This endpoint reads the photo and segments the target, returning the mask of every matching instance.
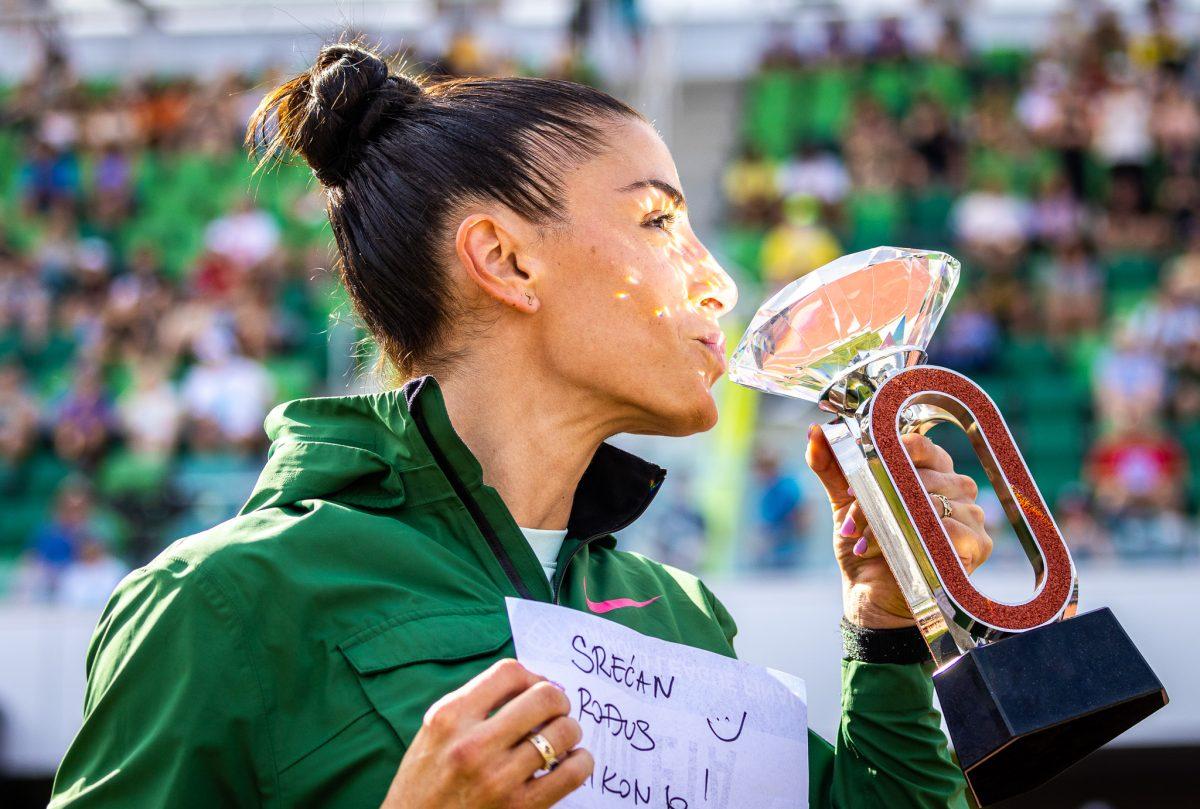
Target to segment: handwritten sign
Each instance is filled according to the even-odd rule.
[[[793,676],[694,648],[645,636],[611,621],[577,611],[540,602],[509,598],[507,604],[518,659],[529,669],[563,686],[571,700],[573,717],[583,726],[583,745],[595,756],[595,772],[583,786],[557,805],[571,809],[608,809],[644,806],[665,809],[741,809],[745,807],[805,809],[808,795],[807,716],[803,682]]]

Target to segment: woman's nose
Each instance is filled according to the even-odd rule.
[[[734,308],[738,299],[738,292],[736,284],[732,278],[708,251],[697,243],[697,247],[700,254],[692,268],[690,296],[694,304],[701,309],[710,308],[714,309],[718,317],[728,313]]]

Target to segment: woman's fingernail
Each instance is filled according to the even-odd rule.
[[[866,552],[868,543],[867,538],[864,536],[857,541],[852,550],[855,555],[860,556]]]
[[[848,486],[847,491],[847,495],[850,497],[854,497],[854,491],[852,486]]]
[[[807,437],[811,440],[814,434],[814,432],[817,428],[817,424],[811,424],[807,431]]]
[[[840,535],[843,537],[849,537],[855,535],[857,526],[851,514],[847,516],[840,529]]]

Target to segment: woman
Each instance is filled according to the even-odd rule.
[[[569,83],[534,79],[464,79],[422,87],[356,46],[324,48],[314,68],[270,94],[255,117],[253,133],[277,126],[278,143],[302,154],[325,189],[345,283],[356,308],[403,384],[383,393],[297,400],[277,407],[266,419],[272,447],[257,486],[237,517],[178,543],[121,583],[100,623],[89,653],[85,721],[58,772],[53,806],[550,806],[584,782],[593,764],[561,690],[515,662],[503,598],[519,595],[596,613],[645,633],[732,656],[735,624],[721,604],[696,577],[617,549],[611,534],[635,521],[657,492],[665,471],[604,442],[620,432],[685,435],[711,428],[718,417],[709,389],[725,368],[719,318],[735,304],[735,286],[691,232],[673,160],[653,128],[638,113],[599,91]],[[811,434],[807,459],[825,484],[840,530],[835,542],[845,590],[844,718],[835,745],[810,738],[811,806],[963,805],[962,775],[951,765],[931,702],[928,654],[819,431]],[[954,474],[947,454],[922,437],[908,444],[928,486],[954,501],[948,527],[967,566],[982,562],[990,550],[970,479]],[[544,775],[541,742],[562,764]]]

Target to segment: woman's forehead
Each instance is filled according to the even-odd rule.
[[[630,120],[612,129],[608,140],[609,148],[581,168],[582,178],[594,189],[608,195],[615,195],[633,184],[652,179],[660,180],[676,188],[680,187],[677,171],[669,150],[659,135],[651,125],[641,120]],[[644,193],[651,193],[649,186]]]

